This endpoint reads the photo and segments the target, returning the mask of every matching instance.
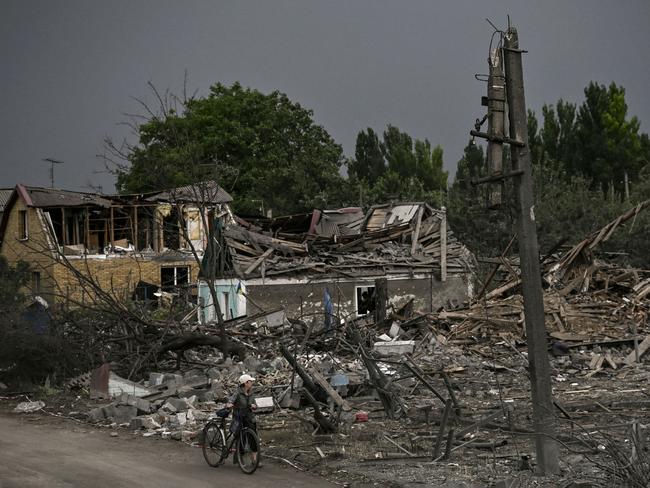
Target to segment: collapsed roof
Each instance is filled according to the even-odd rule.
[[[447,226],[445,209],[437,210],[422,202],[389,204],[372,207],[365,216],[359,208],[321,211],[295,216],[280,217],[276,219],[255,219],[251,222],[239,219],[238,224],[227,227],[224,232],[229,255],[232,274],[244,278],[299,274],[352,277],[391,274],[411,274],[445,270],[451,274],[465,274],[473,268],[474,259],[470,251],[457,240]]]

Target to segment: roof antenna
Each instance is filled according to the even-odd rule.
[[[66,162],[58,160],[57,160],[50,158],[44,158],[43,161],[51,164],[50,171],[50,176],[51,188],[54,188],[54,164],[63,164]]]

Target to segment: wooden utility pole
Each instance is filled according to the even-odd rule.
[[[559,474],[558,453],[557,444],[554,437],[555,423],[550,378],[550,370],[547,349],[547,336],[545,325],[544,306],[534,208],[533,178],[530,152],[528,147],[527,118],[524,93],[522,58],[516,29],[511,27],[506,33],[504,39],[504,61],[506,81],[511,153],[514,172],[522,171],[515,179],[516,192],[519,209],[518,227],[520,260],[529,366],[531,383],[536,450],[539,475]]]
[[[503,69],[502,49],[493,49],[488,59],[489,69],[487,95],[488,117],[488,148],[487,155],[489,172],[490,176],[500,175],[504,172],[502,168],[503,154],[503,142],[505,135],[505,118],[506,104],[505,81]],[[498,208],[502,202],[502,194],[503,180],[490,185],[489,198],[489,207]]]

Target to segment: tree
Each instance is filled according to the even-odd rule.
[[[416,174],[416,157],[413,151],[413,139],[406,133],[402,132],[396,127],[389,124],[383,135],[382,152],[387,164],[389,170],[403,177],[408,177]]]
[[[355,160],[350,162],[350,173],[356,176],[359,180],[364,179],[371,185],[374,185],[379,178],[386,172],[386,164],[382,153],[381,146],[378,135],[374,132],[372,128],[368,128],[366,132],[362,131],[358,133],[356,141],[355,152]]]
[[[24,290],[28,283],[30,269],[28,263],[22,261],[18,261],[15,267],[10,266],[4,256],[0,256],[0,315],[6,318],[10,317],[14,317],[16,313],[24,303],[26,298],[23,290]]]
[[[471,181],[487,175],[487,166],[486,155],[481,147],[470,141],[464,149],[464,153],[457,165],[457,170],[454,182],[450,189],[448,201],[448,213],[450,226],[458,236],[460,240],[474,252],[481,255],[498,255],[507,243],[512,232],[513,219],[509,202],[515,201],[509,196],[512,192],[511,183],[504,186],[503,200],[504,204],[498,209],[488,209],[488,185],[473,185]]]
[[[642,146],[639,133],[640,124],[636,116],[628,119],[627,114],[628,107],[625,101],[625,89],[613,83],[607,87],[591,82],[585,89],[585,100],[578,110],[575,132],[576,144],[575,160],[567,161],[572,174],[581,173],[604,188],[612,184],[617,191],[621,192],[626,172],[630,179],[635,181],[642,166]]]
[[[371,128],[358,133],[355,153],[356,159],[350,162],[350,187],[358,190],[359,195],[367,194],[368,196],[364,203],[382,203],[390,199],[426,201],[434,205],[442,205],[447,187],[448,172],[444,171],[443,150],[439,145],[432,147],[430,141],[415,139],[395,126],[389,124],[383,134],[381,139]],[[361,203],[364,198],[358,198]]]
[[[277,91],[267,94],[236,84],[229,86],[218,83],[211,87],[207,97],[181,100],[170,95],[161,95],[152,87],[161,105],[156,111],[143,104],[148,115],[145,121],[134,125],[139,143],[121,148],[107,140],[109,152],[113,159],[123,157],[127,163],[117,167],[117,189],[123,193],[136,193],[181,186],[214,177],[216,171],[220,185],[233,194],[237,211],[256,212],[262,201],[265,207],[279,214],[308,210],[327,199],[327,192],[345,184],[339,172],[344,161],[341,148],[322,127],[313,122],[313,112],[291,101],[286,95]],[[327,202],[335,206],[339,202]]]

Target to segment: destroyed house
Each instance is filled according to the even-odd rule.
[[[199,267],[192,250],[202,257],[210,228],[217,219],[227,220],[232,218],[228,203],[233,200],[216,182],[210,181],[171,190],[134,195],[104,195],[56,189],[17,185],[6,200],[0,224],[0,252],[11,265],[22,259],[31,265],[31,291],[51,302],[83,303],[94,300],[97,288],[118,298],[155,299],[154,292],[190,293],[192,284],[197,282]]]
[[[271,219],[236,219],[236,224],[227,226],[223,232],[227,250],[221,257],[228,262],[221,266],[225,271],[216,282],[221,311],[226,319],[245,315],[248,308],[251,313],[283,307],[288,315],[309,321],[326,319],[328,324],[373,313],[377,304],[377,284],[385,280],[386,300],[396,310],[407,304],[424,313],[460,304],[472,296],[471,271],[474,265],[474,257],[454,236],[448,228],[445,209],[435,209],[424,202],[376,205],[365,214],[360,208],[320,211]],[[216,318],[207,284],[199,282],[200,320],[208,323]]]

